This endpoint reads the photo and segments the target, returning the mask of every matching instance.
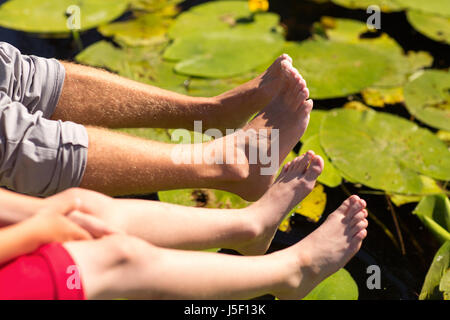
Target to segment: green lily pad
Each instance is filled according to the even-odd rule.
[[[444,143],[437,138],[434,134],[410,121],[393,115],[371,110],[359,111],[348,109],[336,109],[329,112],[323,120],[320,130],[320,142],[325,152],[331,160],[333,165],[347,178],[373,188],[401,194],[420,194],[423,187],[420,175],[421,174],[440,180],[450,180],[450,152]]]
[[[424,282],[419,298],[421,300],[442,300],[444,297],[443,293],[440,288],[441,279],[447,274],[450,267],[450,241],[446,241],[437,252],[429,269]]]
[[[338,271],[324,280],[307,295],[303,300],[358,300],[359,293],[357,284],[352,277],[346,270],[342,268]]]
[[[196,34],[203,34],[211,32],[225,32],[233,30],[237,30],[241,32],[253,32],[255,33],[268,32],[277,27],[280,19],[278,15],[273,13],[263,13],[253,14],[250,10],[247,1],[214,1],[195,6],[189,10],[183,13],[177,18],[175,23],[170,29],[168,34],[170,38],[174,39],[189,36]]]
[[[28,32],[36,33],[57,34],[70,34],[71,30],[67,27],[67,19],[66,10],[72,5],[77,5],[80,9],[81,14],[80,19],[80,30],[87,30],[116,19],[125,12],[129,4],[129,0],[109,0],[106,6],[104,0],[9,0],[0,7],[0,26],[7,28]]]
[[[439,289],[442,293],[443,291],[443,296],[444,300],[450,300],[450,267],[445,273],[440,282]]]
[[[123,129],[116,129],[117,131],[125,133],[142,138],[161,142],[168,143],[172,143],[169,132],[167,129],[157,128],[125,128]]]
[[[283,36],[275,32],[269,33],[248,33],[237,30],[222,32],[210,32],[203,34],[195,34],[176,39],[167,49],[164,53],[163,57],[168,60],[176,62],[175,69],[178,73],[194,76],[210,78],[224,78],[231,77],[248,72],[258,67],[258,66],[274,59],[276,55],[280,53],[284,42]]]
[[[448,198],[443,194],[439,194],[437,195],[431,195],[427,196],[422,199],[414,210],[413,213],[417,215],[421,220],[433,233],[441,242],[444,242],[450,240],[450,202]]]
[[[304,134],[300,139],[301,143],[316,135],[319,134],[321,123],[323,119],[326,115],[328,111],[320,110],[313,110],[310,114],[310,118],[307,129],[306,130]]]
[[[175,68],[176,72],[187,75],[208,78],[227,78],[242,74],[256,69],[260,66],[272,61],[280,52],[284,43],[284,38],[278,27],[279,19],[278,15],[271,13],[251,14],[247,3],[242,1],[215,1],[196,6],[188,11],[181,14],[169,31],[169,37],[175,40],[164,53],[164,59],[176,62]]]
[[[443,42],[450,44],[450,17],[443,17],[438,15],[426,13],[414,10],[407,11],[407,18],[410,24],[418,31],[427,37],[432,39],[436,41]]]
[[[450,17],[450,2],[447,0],[426,0],[428,1],[420,0],[395,0],[398,4],[403,6],[408,9],[411,9],[428,13],[433,14]]]
[[[235,194],[224,191],[208,189],[181,189],[177,190],[161,191],[158,194],[159,199],[164,202],[181,205],[193,207],[217,208],[224,209],[237,209],[246,207],[251,203],[244,200]]]
[[[166,11],[172,12],[175,6],[184,0],[128,0],[130,1],[131,9],[149,12]]]
[[[410,82],[406,84],[404,88],[405,103],[409,112],[423,122],[433,127],[445,130],[450,131],[450,72],[435,70],[427,70],[416,77]]]
[[[145,83],[157,86],[161,88],[182,93],[186,93],[184,83],[188,77],[178,75],[173,72],[173,63],[162,61],[160,54],[164,45],[129,48],[130,47],[119,48],[106,41],[102,40],[93,44],[75,57],[75,60],[83,64],[97,67],[101,67],[117,73],[122,76]]]
[[[372,85],[373,87],[386,88],[400,87],[407,81],[407,77],[415,71],[421,68],[430,66],[433,61],[432,56],[425,52],[408,52],[408,55],[405,55],[402,48],[394,39],[383,33],[378,37],[374,38],[361,38],[361,35],[368,31],[367,25],[363,22],[349,19],[341,19],[329,17],[322,17],[320,25],[328,40],[357,44],[377,53],[384,56],[388,63],[382,78]]]
[[[383,76],[388,66],[388,61],[385,56],[356,44],[340,42],[317,40],[309,40],[299,43],[290,42],[286,44],[284,51],[294,59],[294,65],[300,72],[307,82],[311,98],[320,99],[341,97],[356,93],[380,80]]]
[[[240,85],[256,77],[258,73],[251,72],[246,74],[230,78],[222,79],[213,79],[193,78],[188,81],[186,89],[188,94],[192,96],[203,97],[210,97],[219,95],[225,92],[235,88]]]
[[[112,23],[107,25],[100,26],[98,30],[103,35],[106,37],[113,37],[116,42],[131,46],[140,46],[164,42],[166,41],[166,33],[173,19],[164,16],[164,15],[157,13],[148,13],[131,20]]]
[[[335,187],[341,184],[342,178],[339,172],[332,164],[320,144],[319,133],[321,122],[326,115],[328,111],[318,110],[313,110],[310,115],[310,120],[307,129],[304,134],[301,138],[302,146],[298,154],[303,154],[310,150],[314,151],[318,155],[322,157],[324,161],[324,169],[320,176],[319,175],[318,181],[329,187]]]
[[[347,8],[354,9],[362,9],[366,10],[369,6],[374,5],[378,5],[383,12],[392,12],[399,11],[403,10],[404,6],[403,6],[396,0],[332,0],[332,2],[336,4]]]
[[[394,104],[404,102],[403,87],[390,87],[386,88],[382,87],[372,87],[364,89],[361,93],[364,101],[367,105],[375,107],[383,107],[388,104]]]
[[[439,186],[435,180],[429,177],[421,175],[420,177],[422,182],[422,189],[419,195],[414,195],[390,194],[391,201],[398,207],[405,204],[410,203],[416,203],[422,200],[424,196],[429,195],[440,194],[444,192],[440,186]]]
[[[444,142],[450,147],[450,132],[448,131],[443,130],[439,130],[436,134],[439,139]]]
[[[300,155],[310,150],[314,151],[318,155],[322,157],[324,161],[324,168],[321,174],[318,178],[319,182],[330,187],[335,187],[339,186],[342,182],[342,177],[338,170],[335,168],[328,158],[320,144],[319,134],[317,134],[304,141],[300,151]]]

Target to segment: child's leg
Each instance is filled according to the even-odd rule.
[[[128,234],[138,237],[158,246],[178,249],[197,250],[212,248],[228,248],[237,250],[243,254],[252,255],[265,253],[274,235],[279,224],[289,211],[302,200],[313,188],[316,180],[323,168],[322,159],[309,151],[306,155],[298,157],[285,168],[277,180],[261,199],[245,209],[213,209],[186,207],[153,201],[135,200],[114,200],[94,192],[76,189],[68,192],[68,197],[79,197],[82,201],[85,210],[92,213],[106,222],[112,227],[124,230]],[[65,201],[56,196],[54,201]]]
[[[270,293],[281,298],[296,299],[303,297],[322,280],[345,265],[352,256],[358,251],[365,236],[367,223],[365,219],[364,202],[355,196],[348,199],[329,217],[323,225],[306,238],[290,248],[264,256],[254,257],[244,257],[201,252],[192,252],[158,248],[138,239],[123,235],[114,235],[95,241],[71,242],[64,245],[79,267],[87,299],[110,299],[114,298],[149,299],[247,299]]]

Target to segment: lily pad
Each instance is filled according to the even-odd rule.
[[[358,300],[359,293],[357,284],[350,274],[343,268],[338,271],[324,280],[307,295],[303,300]]]
[[[295,210],[295,213],[307,217],[311,221],[317,223],[320,219],[325,209],[326,205],[327,198],[324,189],[323,185],[317,184],[311,192],[299,205]]]
[[[437,252],[429,269],[424,282],[419,298],[421,300],[441,300],[444,298],[443,293],[439,288],[442,278],[447,274],[450,267],[450,241],[446,241],[440,248]]]
[[[443,130],[439,130],[436,135],[440,140],[444,142],[449,146],[450,146],[450,132],[448,131]]]
[[[166,143],[171,143],[170,135],[167,129],[155,128],[125,128],[123,129],[117,129],[117,131],[125,133],[142,138]]]
[[[420,177],[422,182],[422,189],[419,195],[408,195],[394,194],[390,194],[391,201],[397,206],[400,206],[409,203],[419,202],[425,197],[423,196],[429,195],[440,194],[444,192],[441,187],[437,184],[435,180],[429,177],[421,175]]]
[[[106,37],[113,37],[116,42],[131,46],[140,46],[164,42],[166,41],[166,33],[173,20],[159,13],[146,13],[148,14],[141,15],[134,19],[126,21],[117,22],[105,25],[99,27],[99,32]]]
[[[268,11],[269,7],[269,1],[267,0],[249,0],[249,8],[251,12],[263,12]]]
[[[251,203],[244,200],[235,194],[219,190],[205,189],[180,189],[178,190],[160,191],[158,194],[159,199],[164,202],[181,205],[195,207],[230,209],[237,209],[246,207]]]
[[[339,186],[342,182],[342,177],[340,173],[333,165],[328,158],[320,144],[319,134],[316,134],[305,141],[301,147],[300,154],[307,152],[308,150],[312,150],[318,155],[322,157],[324,161],[324,168],[321,174],[318,179],[319,182],[324,184],[330,187],[335,187]]]
[[[233,89],[242,84],[256,77],[259,74],[252,72],[250,72],[245,74],[238,76],[230,78],[220,79],[214,79],[192,78],[188,80],[186,88],[188,94],[192,96],[205,97],[210,97],[219,95],[229,90]]]
[[[447,0],[429,0],[425,1],[421,0],[395,0],[398,4],[403,6],[408,9],[413,9],[415,10],[438,15],[450,17],[450,2]]]
[[[450,240],[450,201],[446,196],[442,194],[436,195],[430,195],[423,198],[414,210],[413,213],[417,215],[421,220],[433,233],[441,242],[444,242]]]
[[[407,18],[411,25],[417,30],[424,35],[436,41],[443,42],[450,44],[450,17],[443,17],[438,15],[426,13],[414,10],[407,11]]]
[[[316,184],[314,188],[309,195],[291,211],[285,218],[280,225],[278,229],[284,232],[290,232],[290,219],[294,214],[298,214],[304,216],[310,221],[316,223],[319,221],[325,209],[327,200],[327,196],[324,190],[324,186],[320,184]]]
[[[321,123],[323,119],[327,113],[327,111],[321,110],[313,110],[310,114],[310,118],[308,126],[304,134],[300,139],[301,143],[316,135],[319,134]]]
[[[420,74],[410,82],[406,84],[404,90],[406,106],[410,113],[416,117],[421,121],[433,127],[445,130],[450,131],[450,72],[435,70],[427,70]]]
[[[221,32],[210,32],[203,34],[195,34],[176,39],[166,50],[163,57],[168,60],[176,62],[175,69],[178,73],[194,76],[210,78],[225,78],[234,76],[248,72],[269,61],[273,60],[275,56],[279,54],[282,48],[285,39],[279,34],[274,32],[270,33],[254,33],[242,32],[236,29],[231,31]]]
[[[370,107],[369,107],[363,103],[359,101],[350,101],[346,103],[343,106],[344,109],[350,109],[360,111],[370,110]]]
[[[375,107],[383,107],[387,104],[394,104],[404,102],[403,87],[382,88],[374,87],[364,89],[361,93],[364,100],[368,105]]]
[[[332,2],[341,6],[352,9],[362,9],[366,10],[369,6],[374,5],[378,5],[383,12],[392,12],[399,11],[403,10],[404,6],[403,6],[396,0],[332,0]]]
[[[130,1],[131,9],[136,10],[150,12],[159,12],[163,11],[166,13],[175,13],[175,9],[177,4],[181,3],[184,0],[128,0]]]
[[[407,80],[407,77],[415,71],[421,68],[430,66],[433,61],[432,56],[425,52],[409,52],[405,55],[403,49],[395,40],[384,33],[374,38],[365,38],[361,36],[365,33],[369,31],[366,24],[360,21],[349,19],[342,19],[330,17],[323,17],[317,28],[323,32],[329,40],[357,44],[379,54],[384,56],[388,63],[382,78],[373,84],[374,89],[384,89],[402,86]]]
[[[293,58],[295,67],[299,70],[307,82],[310,92],[311,98],[320,99],[341,97],[356,93],[380,80],[383,76],[388,66],[388,61],[385,56],[356,44],[340,42],[317,40],[308,40],[300,43],[291,42],[285,45],[284,51]]]
[[[444,300],[450,300],[450,267],[445,273],[440,282],[439,289],[442,293],[443,291],[443,296]]]
[[[259,33],[264,32],[269,32],[277,27],[279,20],[279,15],[272,13],[253,14],[250,10],[248,2],[244,1],[214,1],[195,6],[189,10],[183,13],[177,18],[175,23],[170,29],[168,34],[170,38],[174,39],[189,36],[196,34],[203,34],[211,32],[224,32],[234,30],[241,32],[254,32]]]
[[[434,134],[410,121],[396,116],[371,110],[359,111],[348,109],[336,109],[329,112],[323,120],[320,130],[320,144],[336,168],[352,180],[373,188],[401,194],[420,194],[423,187],[420,174],[426,175],[439,180],[450,180],[450,152],[444,143],[437,138]]]
[[[169,37],[175,40],[164,53],[164,59],[176,62],[175,69],[178,73],[205,78],[229,78],[253,70],[260,66],[272,61],[280,52],[284,42],[284,38],[278,27],[279,16],[273,13],[267,13],[253,14],[249,9],[248,2],[238,1],[214,1],[197,6],[181,14],[169,31]]]
[[[301,154],[305,153],[309,150],[311,150],[322,157],[324,161],[324,169],[320,176],[319,175],[318,181],[329,187],[335,187],[341,184],[342,178],[340,174],[332,164],[320,145],[319,134],[321,123],[327,112],[322,110],[313,110],[310,115],[310,119],[307,130],[301,138],[302,145],[301,149],[299,153]]]
[[[116,47],[112,44],[103,40],[94,44],[87,48],[75,57],[76,61],[87,65],[105,68],[111,71],[116,72],[120,75],[134,80],[153,85],[169,90],[186,93],[184,83],[187,77],[179,75],[173,72],[173,64],[163,61],[159,55],[164,45],[131,48],[127,47],[122,48]]]
[[[109,0],[106,6],[104,0],[75,0],[9,0],[0,7],[0,26],[7,28],[28,32],[36,33],[57,34],[70,34],[71,30],[67,26],[68,17],[65,12],[71,5],[77,5],[80,9],[80,30],[87,30],[116,19],[125,12],[129,4],[129,0]]]

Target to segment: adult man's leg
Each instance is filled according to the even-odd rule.
[[[35,195],[48,195],[72,187],[81,186],[113,195],[136,193],[146,193],[158,190],[188,187],[204,187],[221,189],[237,193],[247,199],[254,200],[260,197],[273,182],[273,175],[261,175],[261,168],[265,165],[260,161],[252,162],[249,156],[250,149],[257,150],[263,145],[268,145],[277,167],[296,143],[306,128],[312,106],[312,101],[304,102],[308,95],[304,82],[287,57],[282,57],[280,63],[284,85],[262,112],[240,132],[212,142],[200,149],[189,146],[164,145],[94,128],[85,128],[69,122],[53,121],[45,119],[52,115],[60,94],[65,71],[57,61],[30,56],[21,55],[17,49],[5,43],[0,43],[1,67],[5,75],[0,84],[4,99],[10,106],[4,109],[2,126],[4,146],[14,144],[14,149],[9,148],[2,155],[1,164],[4,168],[0,177],[0,183],[14,190]],[[210,159],[219,160],[211,163],[206,161],[176,164],[173,151],[176,147],[193,159]],[[179,105],[174,107],[174,115],[170,116],[175,122],[166,125],[179,124],[183,126],[184,116]],[[127,115],[121,119],[133,126],[133,112],[122,112]],[[239,95],[227,93],[222,98],[231,102]],[[142,118],[152,118],[151,104]],[[262,75],[259,88],[272,77]],[[21,124],[20,131],[8,124],[12,117],[12,123]],[[238,148],[238,140],[243,137],[246,143],[243,148]],[[271,146],[272,138],[278,138],[279,145]],[[257,139],[249,139],[247,135],[251,130]],[[19,168],[24,168],[33,173],[25,175]],[[81,90],[75,94],[74,98],[84,95]],[[107,119],[114,119],[122,110],[115,110],[115,116]],[[21,119],[18,123],[12,115],[18,115]],[[240,163],[228,159],[243,158]],[[194,113],[192,117],[201,117],[201,113]],[[14,133],[14,142],[10,138],[10,131]],[[43,178],[35,178],[38,170]],[[107,125],[105,121],[101,120],[98,124]],[[241,86],[238,91],[246,92]],[[253,96],[247,92],[243,96]],[[28,117],[25,108],[31,113]],[[190,120],[184,123],[187,128]],[[31,145],[35,151],[29,151]]]
[[[82,124],[112,128],[144,127],[163,128],[181,128],[192,129],[195,121],[202,121],[203,127],[208,128],[228,129],[241,127],[250,116],[264,108],[279,91],[283,87],[287,85],[289,80],[283,67],[283,60],[291,64],[291,59],[286,55],[282,55],[260,76],[236,88],[216,97],[208,98],[202,98],[186,96],[141,83],[98,69],[66,62],[62,62],[66,72],[63,89],[57,106],[52,118],[56,120],[71,121]]]

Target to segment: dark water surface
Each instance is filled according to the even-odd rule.
[[[373,220],[369,218],[368,237],[364,242],[362,249],[346,267],[358,283],[361,299],[417,299],[426,273],[439,244],[415,216],[411,214],[416,204],[410,204],[395,209],[406,251],[404,255],[393,243]],[[303,40],[309,37],[313,22],[319,21],[322,16],[344,17],[364,21],[369,17],[363,10],[350,10],[327,3],[321,5],[308,1],[288,0],[270,1],[271,10],[281,15],[282,23],[287,27],[287,40]],[[430,52],[435,59],[433,68],[448,68],[450,64],[450,53],[449,46],[432,41],[414,30],[406,20],[405,13],[382,14],[381,26],[383,31],[399,42],[406,51],[413,50],[417,51],[421,50]],[[6,41],[17,47],[24,53],[67,60],[71,60],[79,52],[72,39],[44,39],[24,33],[0,28],[0,41]],[[374,191],[364,187],[358,188],[351,184],[344,184],[349,193],[357,193],[367,201],[369,211],[385,224],[397,238],[396,229],[384,195],[365,194]],[[280,249],[295,243],[312,231],[317,226],[299,215],[292,218],[292,230],[288,233],[278,232],[271,247],[271,251]],[[378,290],[369,290],[366,285],[366,281],[369,276],[366,272],[367,266],[377,264],[382,272],[382,288]],[[328,213],[335,209],[348,196],[342,188],[326,188],[328,198],[326,212]],[[316,109],[326,109],[342,106],[349,98],[314,101]],[[95,29],[82,34],[82,42],[85,47],[104,38]],[[409,114],[402,105],[393,105],[382,110],[408,118]],[[186,1],[181,5],[184,10],[192,6],[207,1]],[[153,194],[140,198],[157,199],[157,195]],[[131,16],[128,12],[118,20],[125,20]],[[360,95],[354,95],[351,99],[361,100]],[[0,4],[6,1],[0,0]]]

